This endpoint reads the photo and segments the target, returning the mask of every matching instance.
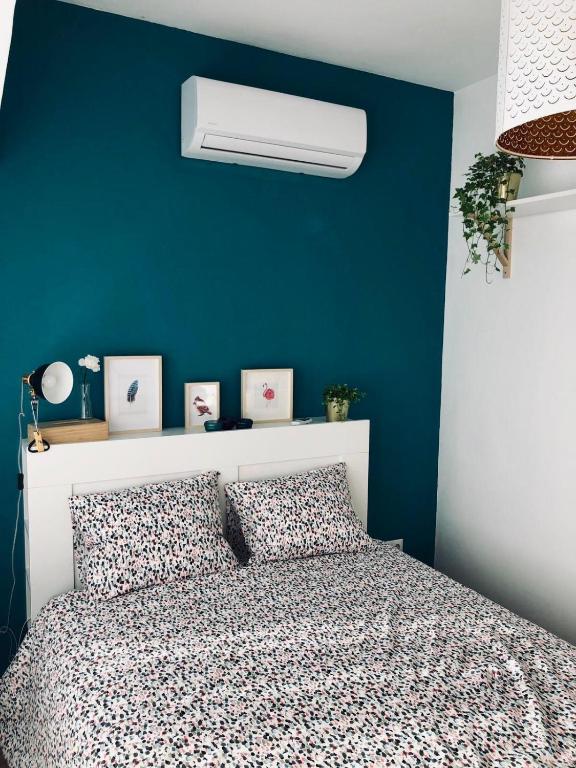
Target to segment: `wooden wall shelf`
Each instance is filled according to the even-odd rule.
[[[512,252],[511,248],[512,230],[512,219],[561,211],[576,210],[576,189],[570,190],[522,198],[521,198],[508,205],[515,210],[509,210],[509,224],[506,235],[506,241],[509,247],[503,254],[496,253],[498,260],[502,266],[503,278],[511,278],[511,264]],[[449,218],[463,219],[460,212],[450,208]]]
[[[509,205],[516,210],[510,214],[515,218],[576,209],[576,189],[564,191],[534,196],[522,198],[520,198]],[[461,218],[460,212],[451,209],[450,213],[450,217]]]
[[[515,210],[511,215],[515,218],[548,213],[576,209],[576,190],[568,190],[566,191],[558,192],[524,198],[520,198],[512,204]]]

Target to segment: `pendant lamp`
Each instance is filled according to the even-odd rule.
[[[576,0],[502,0],[502,8],[499,65],[496,146],[507,153],[525,157],[548,159],[576,159]]]

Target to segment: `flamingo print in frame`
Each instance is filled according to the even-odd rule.
[[[242,370],[241,375],[242,397],[242,417],[251,419],[255,422],[265,422],[288,421],[292,420],[293,410],[293,369],[256,369]]]

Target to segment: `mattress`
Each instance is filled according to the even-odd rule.
[[[93,768],[107,766],[148,768],[212,766],[427,767],[569,768],[576,765],[576,649],[385,544],[376,545],[365,553],[318,557],[244,568],[232,573],[145,589],[102,603],[92,603],[80,592],[57,597],[42,610],[0,684],[0,744],[11,768]]]

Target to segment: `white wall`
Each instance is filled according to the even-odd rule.
[[[439,569],[576,644],[576,210],[518,219],[514,221],[512,279],[504,280],[498,274],[491,285],[486,285],[481,267],[461,278],[466,251],[458,218],[450,220],[447,270],[439,470],[436,564]],[[456,93],[453,156],[453,186],[460,182],[476,151],[493,152],[496,80],[492,77]],[[532,161],[526,173],[523,195],[576,187],[576,162]]]
[[[0,0],[0,106],[2,98],[5,76],[9,53],[12,31],[13,14],[15,5],[15,0]]]

